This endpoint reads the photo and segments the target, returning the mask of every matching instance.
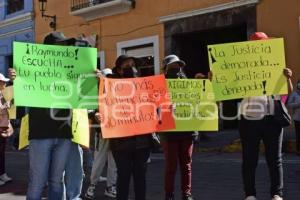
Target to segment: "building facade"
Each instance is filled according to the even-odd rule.
[[[96,0],[53,0],[48,2],[46,12],[57,17],[57,30],[64,32],[69,37],[97,35],[97,47],[106,67],[113,67],[115,58],[121,53],[125,53],[148,59],[154,64],[154,73],[159,73],[161,60],[165,54],[176,53],[189,64],[191,74],[199,71],[206,72],[208,69],[206,45],[211,44],[246,40],[249,35],[256,30],[263,31],[273,37],[281,37],[285,38],[287,63],[294,71],[296,77],[300,77],[300,59],[299,55],[300,49],[300,40],[299,36],[300,28],[299,18],[300,14],[300,2],[296,0],[290,0],[286,2],[278,0],[206,0],[200,1],[192,0]],[[36,25],[36,42],[41,42],[44,36],[51,31],[48,21],[41,17],[39,7],[35,5]],[[38,5],[39,1],[35,0],[35,4]]]
[[[6,74],[8,67],[13,67],[13,59],[12,55],[13,51],[13,41],[34,42],[35,40],[34,30],[33,7],[33,0],[0,0],[0,73]]]
[[[300,35],[300,0],[294,0],[285,1],[277,0],[151,0],[53,0],[48,2],[46,13],[57,16],[57,29],[70,37],[97,35],[96,46],[99,52],[100,67],[113,67],[117,56],[124,53],[133,56],[139,57],[141,61],[139,70],[143,75],[160,74],[161,61],[165,54],[176,53],[187,63],[187,73],[191,78],[196,72],[208,73],[207,45],[221,43],[242,41],[247,40],[248,36],[255,31],[262,31],[273,37],[284,37],[287,65],[294,70],[294,83],[300,76]],[[41,18],[38,6],[35,6],[36,22],[36,41],[41,42],[46,34],[51,31],[49,24],[45,19]],[[236,101],[227,101],[224,110],[224,116],[236,115]],[[236,126],[235,121],[228,121],[227,126],[232,127]],[[34,1],[38,5],[38,0]]]

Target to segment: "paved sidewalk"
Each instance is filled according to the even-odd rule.
[[[243,200],[243,195],[241,177],[240,173],[241,157],[240,153],[194,153],[193,174],[193,194],[196,200]],[[27,180],[28,160],[27,152],[21,151],[23,152],[7,152],[7,173],[14,178],[13,182],[2,187],[0,187],[0,200],[20,200],[25,198]],[[292,154],[284,154],[285,199],[290,200],[300,200],[300,157]],[[153,154],[151,163],[148,170],[147,179],[148,192],[147,193],[148,200],[163,200],[163,172],[164,162],[162,154]],[[260,200],[269,200],[269,190],[268,175],[265,161],[262,154],[259,164],[257,174],[257,184],[258,196]],[[110,198],[104,197],[103,192],[104,194],[105,183],[99,183],[97,187],[97,200],[105,200]],[[177,180],[176,189],[176,199],[180,200],[180,189],[179,180]]]

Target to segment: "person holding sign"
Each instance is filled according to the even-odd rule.
[[[70,124],[71,109],[59,109],[37,108],[30,107],[29,110],[29,180],[27,194],[27,200],[32,200],[41,199],[43,191],[48,182],[48,200],[60,200],[64,199],[63,190],[64,192],[63,183],[63,177],[70,150],[72,145],[71,139],[72,137],[72,132]],[[63,44],[67,45],[69,41],[61,32],[54,32],[47,35],[44,39],[44,44],[53,44],[51,45]],[[14,78],[16,77],[16,73],[14,69],[9,70],[10,77]]]
[[[3,95],[3,92],[9,79],[4,77],[4,75],[0,73],[0,135],[0,182],[0,186],[3,185],[8,182],[12,181],[12,179],[6,175],[5,170],[5,158],[6,138],[13,134],[13,129],[10,123],[8,109],[10,107],[9,102],[6,101]]]
[[[146,200],[146,175],[147,163],[153,143],[151,134],[149,134],[137,136],[110,139],[110,146],[116,163],[117,169],[117,200],[128,200],[130,180],[133,175],[135,198],[137,200]],[[117,72],[119,77],[124,78],[133,78],[137,76],[137,73],[135,69],[135,65],[136,65],[134,57],[129,57],[125,55],[122,55],[117,58],[116,62],[116,66],[114,71]]]
[[[272,200],[282,200],[283,192],[283,180],[282,157],[281,151],[282,147],[283,127],[275,120],[274,106],[277,100],[281,100],[280,96],[266,96],[261,96],[244,98],[241,104],[241,119],[239,125],[239,129],[242,146],[243,159],[242,166],[242,172],[245,194],[246,196],[245,200],[256,200],[255,178],[255,174],[259,156],[259,149],[261,140],[264,142],[266,159],[270,173],[271,187],[271,194]],[[264,33],[260,32],[256,32],[250,36],[250,40],[267,40],[268,36]],[[287,79],[290,92],[292,89],[291,81],[292,71],[286,68],[283,72]]]
[[[96,141],[96,148],[94,154],[94,160],[91,173],[90,180],[90,184],[85,195],[86,198],[91,199],[95,199],[95,192],[96,186],[103,171],[107,161],[107,186],[105,190],[104,195],[109,197],[116,198],[116,187],[117,171],[115,162],[111,151],[109,148],[109,140],[102,137],[102,133],[100,128],[96,128],[96,134],[97,132]],[[110,68],[107,68],[101,71],[101,76],[109,78],[113,78],[114,76]],[[92,120],[93,124],[98,124],[101,122],[101,118],[99,112],[95,112],[97,113],[93,113]]]
[[[193,200],[191,192],[192,166],[192,161],[193,143],[194,139],[198,136],[198,132],[170,132],[161,134],[159,135],[162,141],[162,145],[164,150],[165,160],[165,200],[174,200],[174,184],[177,167],[177,163],[179,159],[179,162],[181,174],[181,178],[182,200]],[[164,71],[166,78],[187,78],[183,70],[184,65],[185,67],[185,62],[181,60],[175,55],[170,55],[165,57],[163,61]]]
[[[287,106],[288,108],[292,109],[293,113],[293,118],[295,126],[296,138],[296,146],[297,154],[300,155],[300,78],[297,83],[297,90],[295,91],[290,95],[288,99]]]

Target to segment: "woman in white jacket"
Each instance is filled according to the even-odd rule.
[[[239,125],[239,130],[242,147],[242,173],[245,195],[246,196],[245,200],[257,200],[256,196],[255,177],[256,168],[258,163],[260,142],[263,141],[265,148],[265,155],[269,171],[271,186],[270,191],[272,200],[283,200],[283,178],[282,155],[281,153],[282,149],[283,127],[274,119],[274,100],[280,100],[281,96],[268,96],[260,96],[244,98],[241,104],[241,112],[242,116]],[[291,69],[285,68],[283,72],[287,79],[288,85],[288,91],[292,92],[292,85],[291,81],[292,73]],[[264,32],[256,32],[250,36],[250,40],[265,40],[269,38]]]

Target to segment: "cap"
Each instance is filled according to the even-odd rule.
[[[48,34],[44,39],[44,44],[54,44],[61,43],[66,42],[64,43],[70,44],[75,43],[76,39],[74,38],[66,38],[66,36],[61,32],[52,32]]]
[[[163,60],[163,66],[165,67],[170,64],[174,63],[178,63],[181,67],[185,66],[186,64],[184,61],[180,60],[178,56],[174,55],[170,55],[166,56]]]
[[[262,32],[256,32],[252,34],[251,34],[249,38],[251,40],[264,40],[269,39],[269,38],[266,33]]]
[[[136,58],[131,56],[124,55],[120,55],[117,59],[115,63],[115,67],[118,68],[121,66],[123,62],[129,59],[134,59],[132,60],[136,61]]]
[[[102,70],[101,71],[104,76],[113,75],[112,69],[108,68],[106,68]]]
[[[0,75],[0,81],[7,82],[11,79],[5,77],[1,72]]]

